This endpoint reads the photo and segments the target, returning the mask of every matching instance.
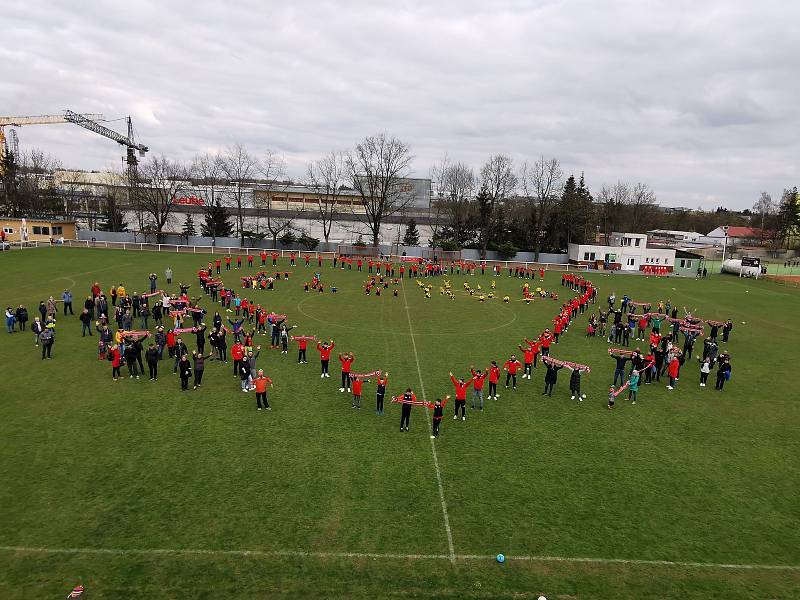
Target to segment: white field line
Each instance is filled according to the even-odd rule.
[[[445,529],[447,537],[449,554],[451,562],[455,562],[455,553],[452,535],[443,487],[441,475],[435,443],[435,440],[431,437],[430,442],[437,481]],[[420,384],[420,389],[423,401],[426,401],[426,396],[422,374],[414,335],[412,321],[406,295],[404,283],[400,283],[403,291],[403,299],[408,322],[413,351]],[[424,409],[429,432],[432,424],[430,415],[427,408]]]
[[[307,558],[409,560],[485,561],[494,561],[496,557],[491,555],[460,554],[414,554],[392,553],[350,552],[327,552],[292,550],[234,550],[135,548],[129,549],[101,548],[54,548],[15,546],[0,546],[0,552],[40,554],[136,556],[219,556],[278,558],[282,557]],[[800,565],[736,564],[730,563],[709,563],[690,561],[681,561],[545,556],[522,555],[518,556],[506,555],[506,561],[575,563],[598,564],[614,564],[728,570],[747,570],[800,571]]]

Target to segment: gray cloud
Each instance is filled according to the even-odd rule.
[[[784,25],[800,21],[800,4],[777,1],[710,0],[705,2],[639,0],[494,2],[224,2],[202,3],[188,1],[120,3],[109,0],[81,3],[78,11],[62,2],[12,3],[4,11],[4,42],[0,50],[0,94],[5,114],[54,113],[67,108],[119,117],[130,113],[140,137],[156,153],[187,160],[196,154],[240,141],[257,153],[272,148],[285,156],[291,175],[301,177],[305,162],[333,149],[346,148],[365,135],[385,130],[407,141],[414,151],[416,172],[423,176],[442,154],[479,166],[491,152],[506,152],[518,160],[544,155],[559,157],[567,171],[585,171],[590,188],[622,179],[648,182],[667,205],[750,207],[763,189],[776,196],[784,186],[797,184],[800,119],[795,87],[800,41]],[[115,144],[70,125],[27,127],[19,131],[22,147],[39,146],[58,156],[65,165],[83,168],[118,166],[121,153]]]

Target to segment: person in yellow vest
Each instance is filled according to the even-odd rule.
[[[117,294],[118,298],[124,298],[128,295],[127,294],[125,287],[121,284],[120,283],[117,287]]]

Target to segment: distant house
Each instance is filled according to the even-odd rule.
[[[0,227],[5,235],[3,236],[6,242],[20,242],[25,236],[25,241],[31,241],[46,242],[52,239],[56,240],[61,238],[68,239],[76,239],[76,221],[70,221],[31,219],[21,219],[6,217],[0,217]]]
[[[758,244],[771,237],[773,232],[759,228],[746,227],[740,226],[729,226],[727,232],[727,244],[732,245],[737,245]],[[701,238],[701,241],[717,246],[724,246],[726,233],[722,225]]]
[[[609,245],[585,244],[569,244],[569,263],[598,269],[632,271],[646,271],[655,267],[665,267],[670,273],[674,268],[676,252],[674,248],[648,246],[648,236],[644,234],[615,232],[611,234]]]

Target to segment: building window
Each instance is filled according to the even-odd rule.
[[[583,260],[586,261],[591,261],[595,260],[595,256],[596,256],[595,252],[586,252],[585,251]]]
[[[14,232],[13,228],[9,227],[3,227],[2,231],[7,234],[13,234]]]
[[[39,226],[33,226],[32,229],[34,235],[41,235],[42,233],[42,228]]]
[[[63,227],[61,226],[53,226],[52,231],[53,229],[53,235],[63,235]]]
[[[627,265],[630,266],[634,266],[635,262],[635,259],[633,258],[628,258],[627,261]]]
[[[641,239],[640,238],[636,238],[635,241],[635,246],[638,247],[640,246]]]

